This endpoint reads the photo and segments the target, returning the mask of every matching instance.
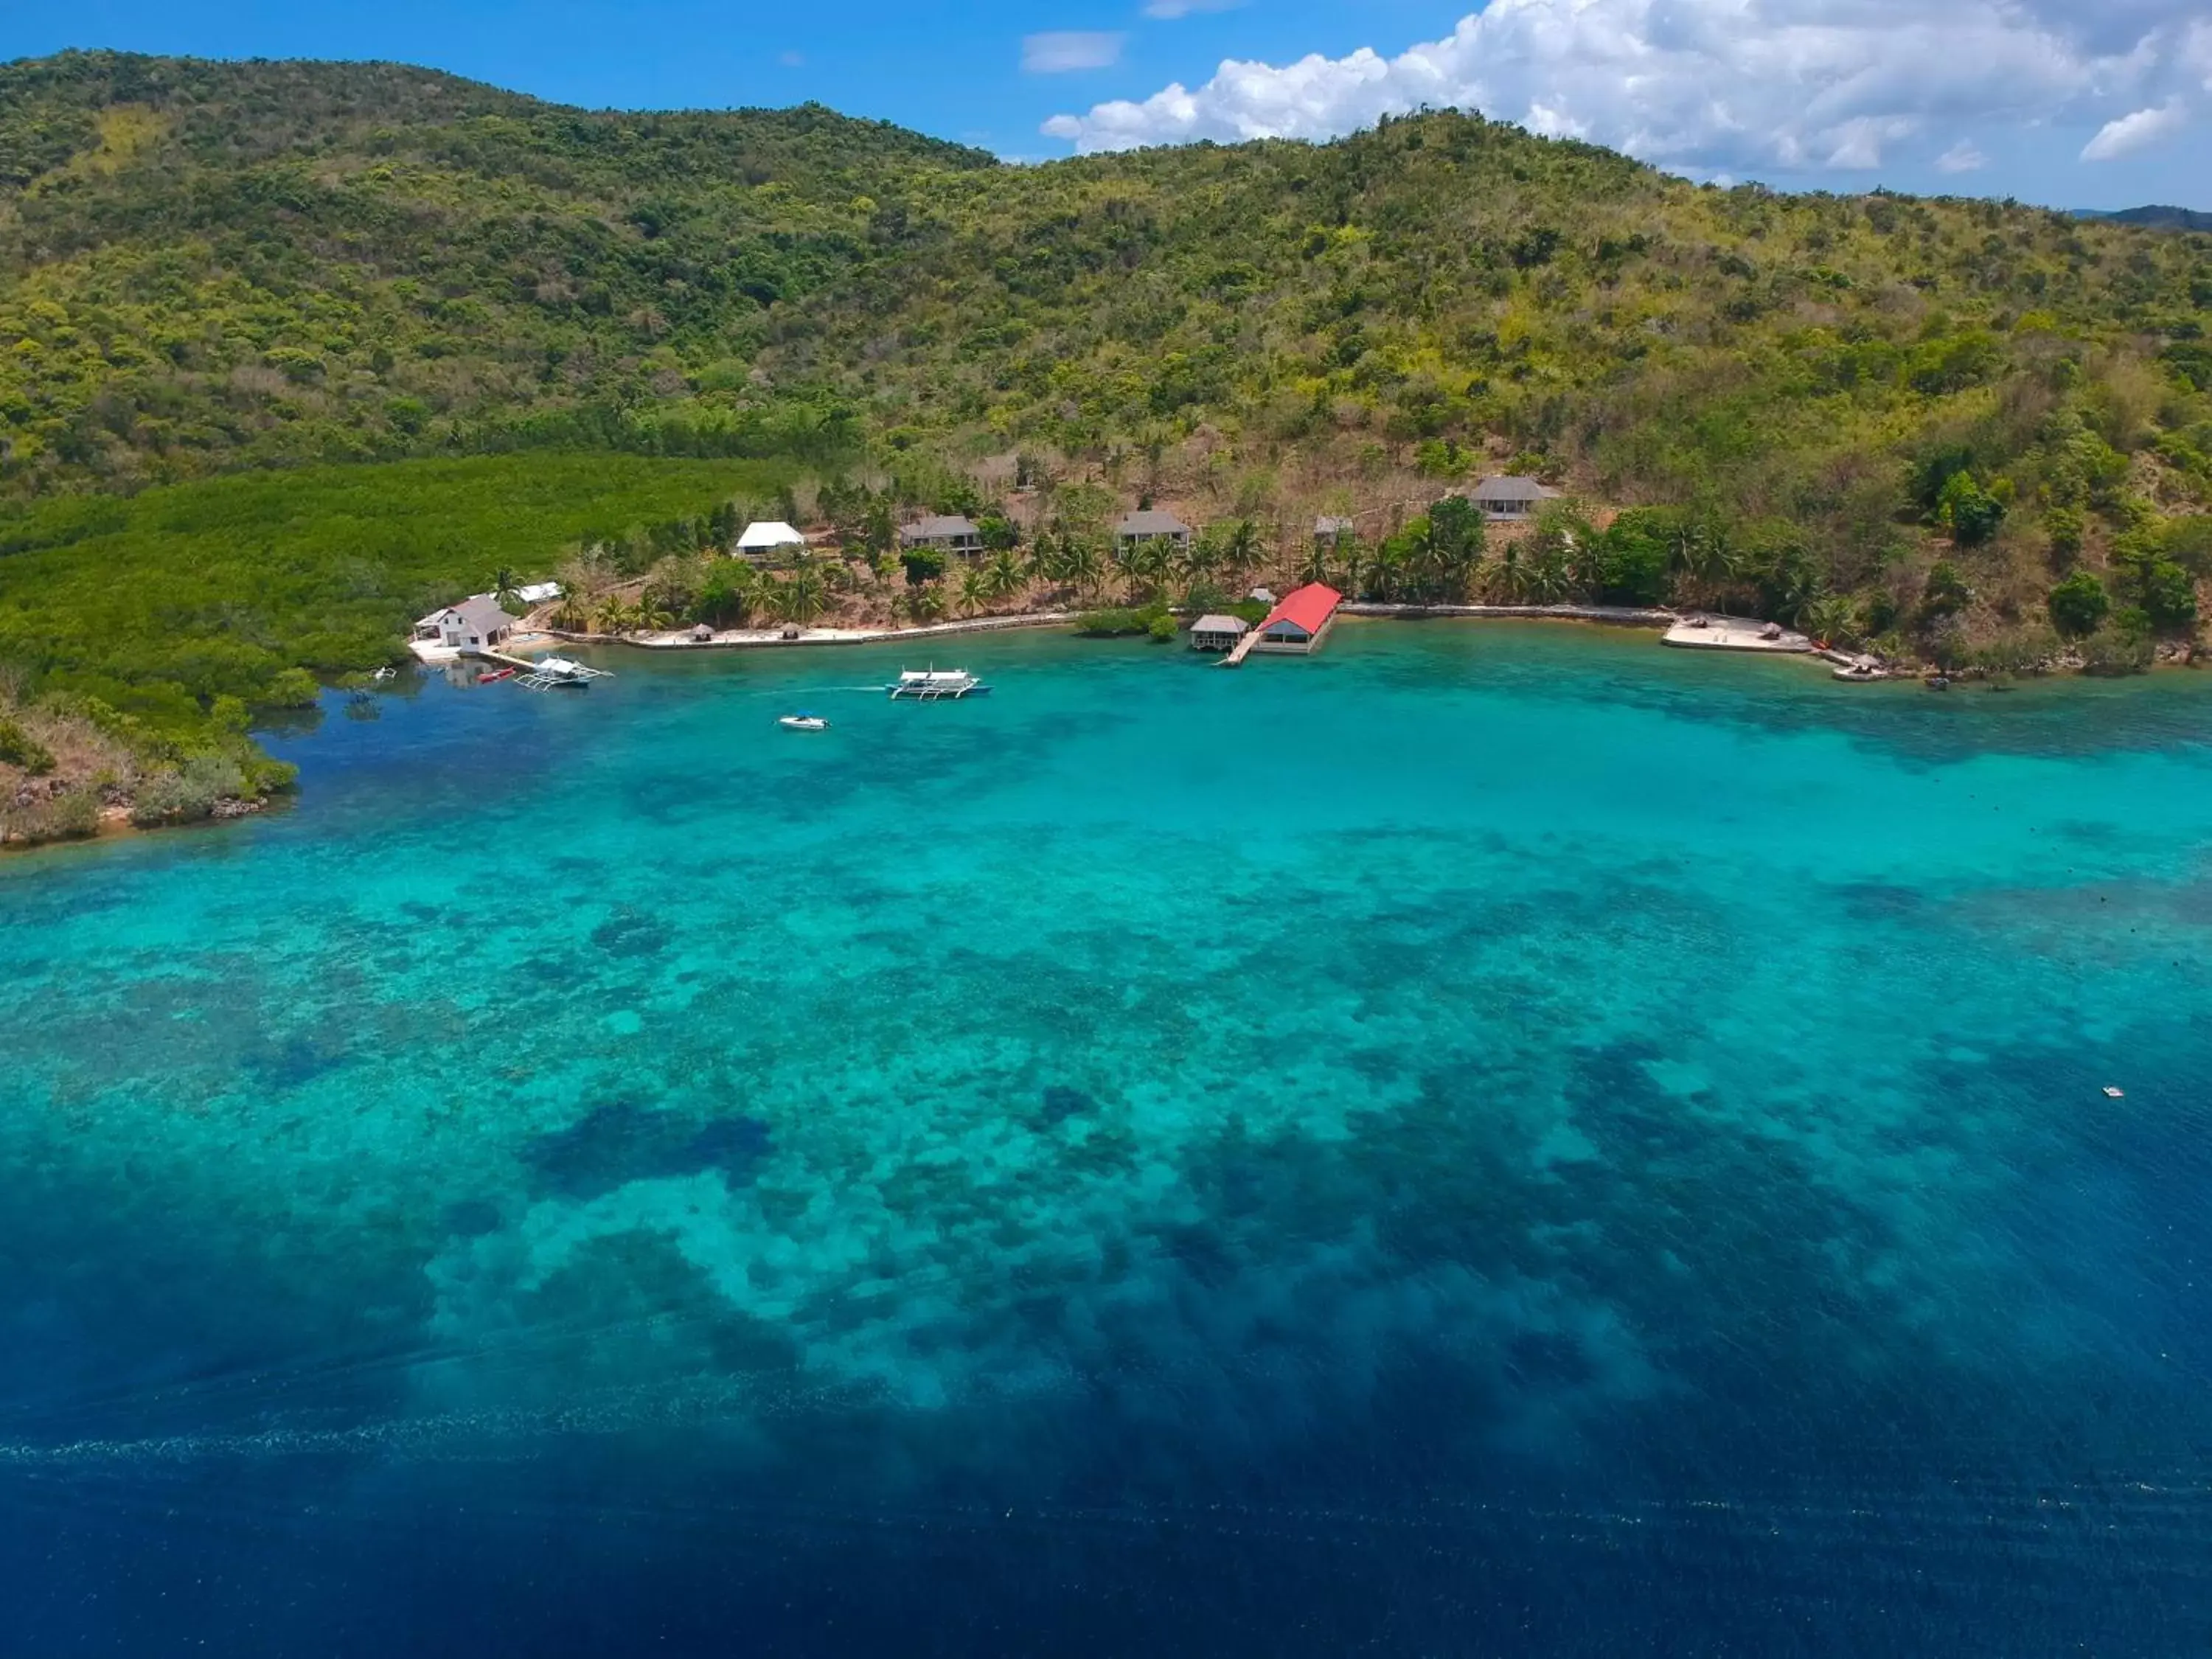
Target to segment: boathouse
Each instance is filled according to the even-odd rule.
[[[980,528],[968,518],[959,515],[930,515],[902,527],[899,534],[902,550],[929,549],[950,555],[971,557],[981,556],[985,550]]]
[[[1115,524],[1115,537],[1117,553],[1125,556],[1134,548],[1150,544],[1163,544],[1171,553],[1181,554],[1188,551],[1193,534],[1191,528],[1170,514],[1149,508],[1127,514]]]
[[[1214,614],[1200,617],[1190,629],[1190,646],[1194,650],[1222,652],[1231,650],[1248,630],[1249,625],[1239,617]]]
[[[1556,498],[1558,493],[1529,477],[1504,476],[1484,478],[1470,492],[1476,506],[1487,518],[1511,521],[1526,520],[1543,501]]]
[[[738,556],[752,559],[766,558],[782,553],[793,553],[804,550],[806,544],[803,534],[789,524],[782,521],[757,521],[748,525],[737,541],[736,551]]]
[[[1305,654],[1318,649],[1332,623],[1344,597],[1336,590],[1316,582],[1297,588],[1285,597],[1262,621],[1255,649],[1261,652]]]
[[[459,604],[433,612],[416,623],[413,637],[416,641],[456,648],[481,648],[495,646],[507,639],[517,620],[504,611],[491,594],[473,596]]]

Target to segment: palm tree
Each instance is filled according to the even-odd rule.
[[[1378,600],[1387,603],[1395,599],[1404,583],[1407,564],[1405,550],[1395,538],[1380,545],[1370,559],[1368,572],[1370,588]]]
[[[1308,583],[1327,583],[1330,574],[1330,556],[1334,550],[1334,542],[1316,537],[1312,539],[1310,546],[1298,573],[1302,581]]]
[[[826,593],[820,572],[808,564],[803,564],[788,577],[772,585],[771,610],[781,621],[802,626],[812,621],[823,610]]]
[[[1061,561],[1062,576],[1085,595],[1096,594],[1104,580],[1105,565],[1096,547],[1085,541],[1063,542],[1064,551]]]
[[[517,590],[520,585],[516,572],[510,567],[502,565],[495,569],[492,575],[490,592],[503,608],[507,607],[510,601],[517,599]]]
[[[1048,532],[1039,529],[1034,539],[1025,562],[1028,576],[1034,580],[1056,585],[1065,579],[1061,546]]]
[[[628,602],[619,594],[610,594],[600,603],[596,621],[599,632],[611,635],[618,635],[627,632],[632,625],[632,610]]]
[[[945,609],[945,595],[941,583],[930,583],[911,590],[908,597],[908,603],[915,621],[927,623],[941,619]]]
[[[1225,548],[1225,561],[1229,568],[1241,574],[1249,573],[1257,562],[1260,548],[1257,529],[1250,518],[1241,518],[1232,526]]]
[[[1526,562],[1528,589],[1532,603],[1547,605],[1560,604],[1574,593],[1577,580],[1565,546],[1538,547],[1532,558]]]
[[[1169,549],[1156,539],[1134,543],[1122,557],[1121,563],[1133,582],[1149,593],[1157,592],[1168,575],[1171,556]]]
[[[1831,594],[1815,599],[1804,607],[1802,621],[1806,632],[1823,647],[1832,647],[1855,640],[1856,608],[1848,599]]]
[[[981,610],[986,597],[985,570],[971,562],[962,571],[958,586],[958,598],[961,609],[971,615]]]
[[[551,627],[564,632],[582,633],[590,631],[592,619],[591,610],[581,599],[570,595],[563,598],[550,618]]]
[[[666,631],[676,626],[677,616],[664,605],[648,599],[641,601],[633,615],[634,627],[640,631],[656,632]]]
[[[1003,549],[993,555],[983,568],[981,586],[984,597],[994,605],[1003,604],[1019,593],[1024,585],[1024,577],[1019,561],[1012,550]]]
[[[1721,529],[1701,523],[1684,530],[1677,546],[1677,563],[1688,578],[1692,592],[1708,604],[1741,574],[1741,560]]]

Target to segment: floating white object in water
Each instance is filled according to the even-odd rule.
[[[2124,1091],[2117,1085],[2105,1085],[2102,1091],[2103,1094],[2109,1098],[2116,1099],[2124,1098]]]

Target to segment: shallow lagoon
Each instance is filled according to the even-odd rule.
[[[599,1650],[1210,1652],[2203,1652],[2212,1636],[2207,1252],[2212,1252],[2212,677],[1983,693],[1836,686],[1804,665],[1666,653],[1644,636],[1538,626],[1347,624],[1322,658],[1219,672],[1178,652],[1031,636],[957,642],[998,691],[963,706],[894,707],[867,690],[902,665],[879,650],[610,659],[619,678],[584,696],[428,685],[280,746],[306,773],[300,806],[240,827],[0,860],[0,1585],[33,1651],[344,1653]],[[793,707],[830,715],[824,737],[777,730]]]

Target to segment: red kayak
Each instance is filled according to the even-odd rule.
[[[480,675],[477,684],[482,684],[495,683],[512,678],[518,671],[513,667],[508,666]]]

